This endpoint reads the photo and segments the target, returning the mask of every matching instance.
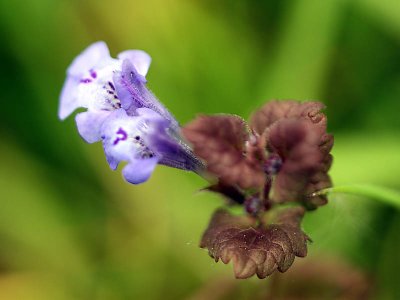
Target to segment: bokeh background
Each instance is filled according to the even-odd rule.
[[[72,117],[61,123],[57,118],[58,99],[67,67],[75,56],[91,43],[98,40],[106,40],[113,55],[125,49],[144,49],[154,58],[148,76],[149,86],[183,125],[200,113],[233,113],[247,118],[252,111],[269,99],[317,99],[326,103],[330,131],[335,134],[334,163],[331,173],[335,184],[370,183],[400,190],[400,3],[396,0],[219,0],[149,0],[143,1],[57,0],[0,0],[1,113],[0,124],[0,299],[254,299],[275,285],[277,279],[235,281],[230,265],[217,264],[197,245],[212,213],[223,202],[216,195],[196,192],[207,184],[195,175],[159,166],[148,183],[138,186],[130,185],[123,181],[120,171],[113,172],[108,167],[100,144],[88,145],[79,137]],[[337,194],[331,197],[329,205],[307,215],[303,227],[313,240],[308,258],[296,260],[295,266],[317,260],[316,273],[328,262],[338,261],[367,280],[368,292],[364,299],[400,299],[399,271],[400,267],[400,215],[398,209],[374,199]],[[311,293],[318,299],[336,299],[335,291],[321,295],[322,287],[310,281]],[[346,282],[350,272],[324,266],[325,273],[334,272],[337,280]],[[288,293],[297,281],[285,285],[282,294]]]

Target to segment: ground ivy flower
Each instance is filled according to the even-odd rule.
[[[59,114],[60,119],[64,119],[69,116],[72,112],[78,108],[88,108],[87,112],[81,113],[76,116],[77,125],[80,134],[87,142],[92,143],[100,140],[100,128],[106,117],[113,111],[121,107],[121,102],[117,94],[113,78],[116,72],[122,70],[122,64],[124,60],[130,61],[135,67],[138,73],[143,79],[147,73],[151,60],[150,56],[142,50],[130,50],[119,53],[118,59],[111,58],[107,45],[103,42],[96,42],[83,51],[72,63],[67,71],[67,78],[64,84],[60,99]]]
[[[119,53],[116,59],[111,57],[105,42],[97,42],[88,47],[73,61],[67,71],[67,77],[60,97],[59,116],[63,120],[78,108],[84,108],[88,110],[77,114],[76,119],[78,130],[83,139],[89,143],[93,143],[102,140],[108,163],[112,169],[116,169],[120,161],[128,161],[127,166],[122,170],[126,181],[137,184],[147,180],[157,164],[161,164],[185,170],[198,172],[202,170],[202,165],[182,139],[178,123],[172,115],[147,88],[145,79],[151,60],[148,54],[140,50],[130,50]]]
[[[161,116],[146,109],[140,109],[138,117],[131,117],[127,115],[125,110],[119,108],[108,117],[103,124],[101,129],[104,149],[108,163],[112,169],[116,169],[120,161],[128,161],[127,165],[123,170],[123,175],[128,182],[135,183],[145,182],[151,174],[160,158],[159,155],[149,148],[151,137],[158,134],[156,131],[157,125],[164,123],[164,119]]]

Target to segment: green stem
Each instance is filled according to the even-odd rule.
[[[333,193],[341,193],[355,195],[363,196],[381,201],[385,203],[393,206],[400,209],[400,192],[392,189],[380,186],[371,185],[367,184],[353,184],[351,185],[346,185],[340,186],[324,189],[313,194],[311,196],[325,195],[329,195]]]

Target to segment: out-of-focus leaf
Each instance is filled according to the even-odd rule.
[[[250,277],[256,274],[260,278],[264,278],[270,275],[276,270],[284,272],[291,266],[296,256],[301,257],[305,257],[307,253],[307,243],[308,237],[300,230],[300,222],[304,214],[304,209],[299,207],[294,208],[289,208],[280,212],[277,217],[275,222],[267,226],[263,225],[256,226],[253,219],[242,216],[233,216],[224,210],[220,209],[215,212],[206,231],[203,236],[200,246],[209,250],[210,256],[214,258],[216,262],[220,259],[226,264],[232,261],[236,278],[242,279]]]
[[[377,20],[388,30],[394,33],[400,38],[400,15],[399,2],[396,0],[359,0],[355,2],[358,7],[365,11],[368,15]]]
[[[68,289],[66,282],[63,282],[53,277],[44,275],[44,274],[36,272],[14,272],[9,274],[0,276],[0,299],[7,300],[42,300],[46,299],[57,300],[66,300],[74,298],[72,294]]]
[[[321,255],[323,256],[310,257],[297,263],[284,274],[275,274],[272,283],[269,287],[269,300],[309,299],[354,300],[361,300],[370,299],[374,287],[372,278],[360,269],[335,256]]]
[[[304,1],[296,1],[287,12],[285,16],[285,24],[281,33],[281,39],[275,50],[275,55],[265,58],[269,62],[273,62],[266,70],[259,85],[260,96],[258,101],[264,101],[267,99],[282,98],[291,99],[318,99],[324,79],[324,75],[327,69],[335,33],[340,18],[344,0],[334,0],[320,1],[306,0]]]
[[[400,249],[399,237],[400,225],[400,214],[398,213],[394,218],[392,223],[383,241],[382,251],[376,259],[378,260],[377,271],[377,282],[376,286],[379,297],[376,299],[400,299],[400,291],[399,278],[398,276],[400,268],[400,261],[399,257]]]
[[[379,202],[363,197],[351,195],[339,194],[330,196],[329,204],[320,208],[314,212],[306,214],[302,223],[305,231],[312,237],[315,244],[310,247],[310,255],[317,254],[333,254],[342,256],[356,265],[364,267],[370,270],[374,268],[379,262],[376,257],[382,246],[382,236],[386,234],[388,223],[390,222],[393,209]]]
[[[332,166],[331,173],[334,185],[346,185],[358,182],[380,185],[386,185],[392,187],[400,187],[397,174],[400,172],[400,142],[395,133],[387,132],[363,134],[343,134],[335,135],[335,146],[332,151],[335,158]]]
[[[27,157],[17,148],[13,146],[9,138],[7,146],[0,144],[0,152],[3,159],[0,180],[2,184],[2,191],[0,217],[0,233],[3,238],[2,245],[2,254],[6,256],[8,263],[14,266],[21,266],[37,268],[43,271],[55,271],[62,276],[74,274],[74,276],[84,282],[84,274],[89,271],[89,265],[77,238],[67,225],[67,217],[60,204],[56,193],[45,181],[45,171],[42,166]]]
[[[368,184],[353,184],[351,185],[336,186],[334,187],[325,189],[313,194],[313,196],[327,195],[339,193],[349,194],[363,196],[381,201],[385,203],[393,206],[400,209],[400,192],[386,187]]]

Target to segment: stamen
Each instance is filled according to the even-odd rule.
[[[109,81],[108,84],[111,88],[111,89],[115,91],[115,88],[112,82]]]

